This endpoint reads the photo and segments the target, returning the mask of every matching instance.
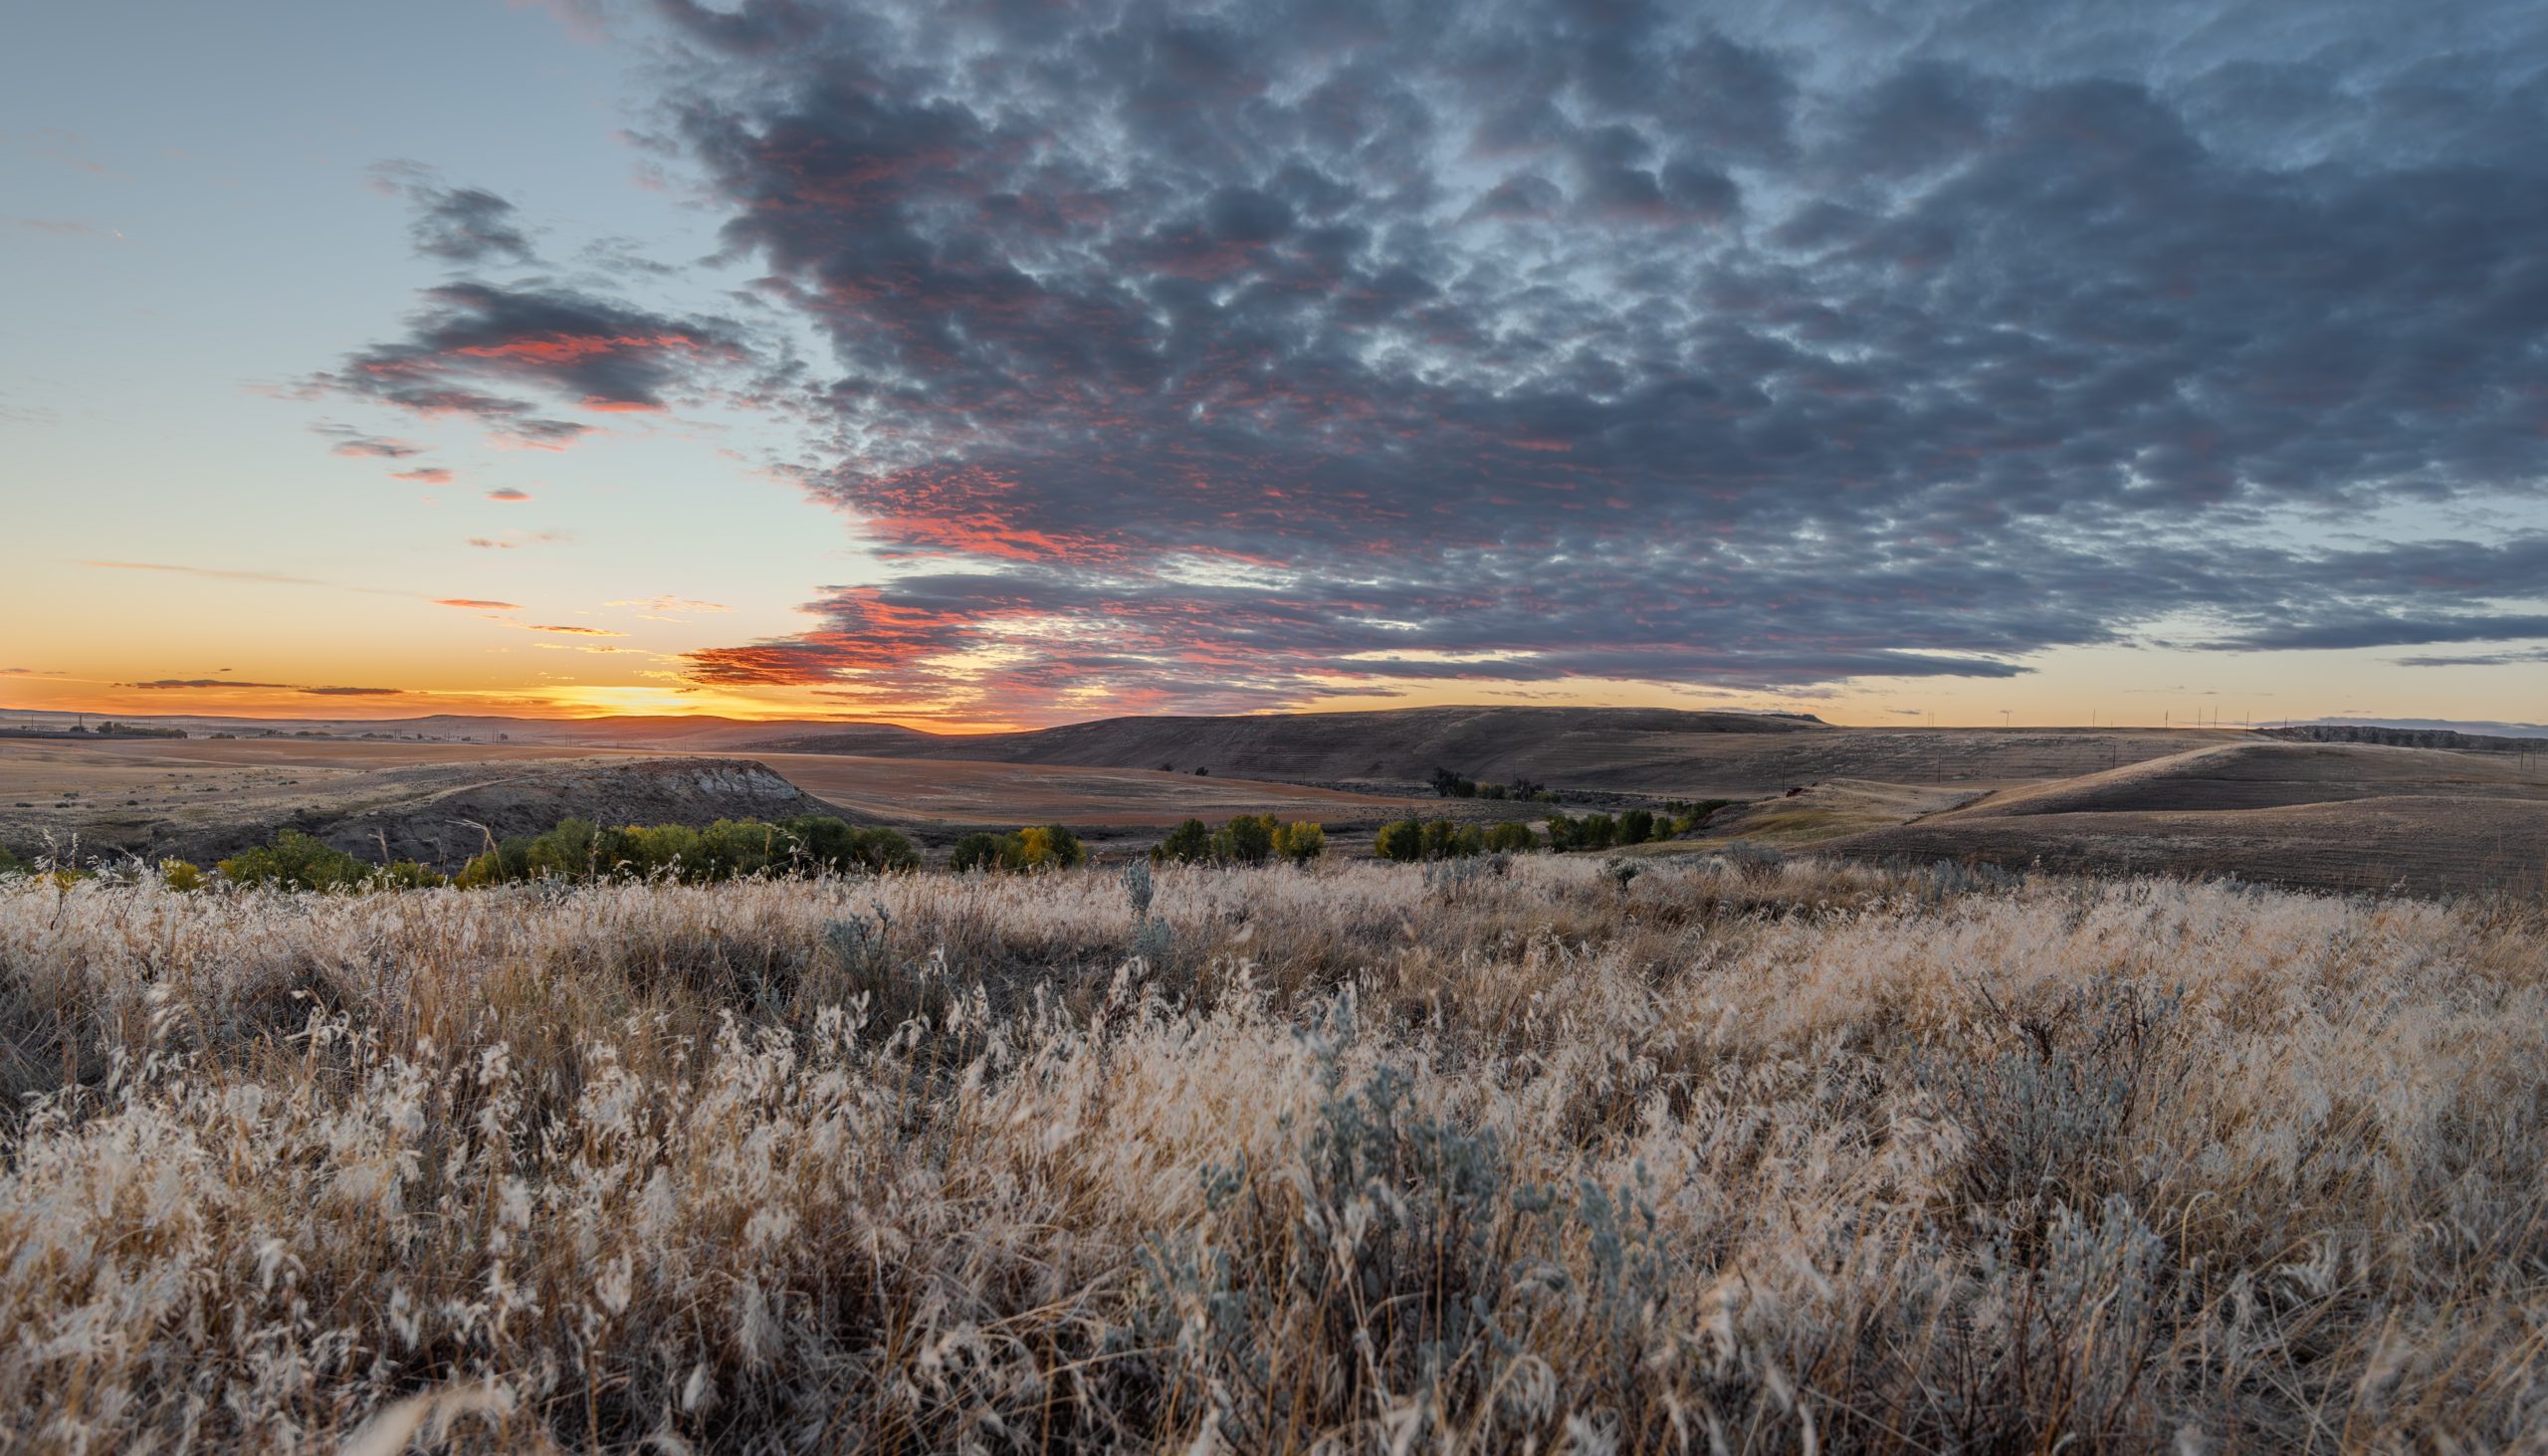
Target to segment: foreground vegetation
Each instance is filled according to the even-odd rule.
[[[2004,884],[1955,872],[1540,857],[1292,866],[522,886],[331,895],[0,881],[0,1428],[8,1446],[318,1449],[349,1436],[518,1449],[752,1449],[1919,1450],[2513,1449],[2547,1426],[2548,944],[2536,910],[2318,899],[2163,882]]]

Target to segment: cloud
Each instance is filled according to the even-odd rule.
[[[2526,615],[2406,618],[2386,615],[2372,615],[2259,630],[2245,636],[2201,645],[2209,649],[2233,651],[2360,648],[2435,643],[2476,642],[2548,637],[2548,615]]]
[[[503,488],[486,493],[487,500],[503,503],[527,503],[533,499],[530,494],[514,488]]]
[[[721,613],[733,610],[728,605],[667,594],[643,599],[626,599],[609,601],[607,605],[615,607],[641,607],[660,612],[695,612]]]
[[[415,210],[410,227],[411,242],[419,254],[458,264],[474,264],[500,260],[521,264],[535,262],[534,252],[518,222],[514,203],[481,188],[444,186],[432,169],[410,162],[389,162],[371,169],[375,185],[404,196]]]
[[[358,351],[337,368],[313,377],[304,387],[386,405],[424,419],[465,418],[507,443],[535,448],[560,449],[593,430],[592,424],[547,412],[559,406],[594,415],[664,412],[679,394],[706,392],[713,381],[749,363],[750,355],[737,327],[724,320],[663,313],[556,287],[457,281],[427,290],[405,337]]]
[[[2395,660],[2401,666],[2420,667],[2503,666],[2548,663],[2548,646],[2488,653],[2459,655],[2423,655],[2403,657]]]
[[[681,152],[754,301],[828,352],[792,384],[775,470],[838,512],[872,551],[869,585],[809,592],[813,631],[693,653],[694,683],[815,686],[850,701],[990,705],[1005,716],[1294,704],[1418,680],[1535,685],[1626,678],[1692,687],[1803,690],[1854,677],[2008,677],[2052,648],[2161,640],[2274,652],[2505,639],[2538,613],[2548,534],[2502,509],[2548,476],[2548,280],[2535,243],[2548,212],[2548,19],[2484,0],[2416,20],[2344,6],[2309,28],[2228,23],[2183,7],[1978,4],[1571,7],[1498,1],[1427,9],[1284,1],[1222,10],[663,1],[650,136]],[[415,414],[457,414],[532,443],[564,443],[596,412],[663,409],[756,367],[743,324],[650,303],[633,269],[612,284],[460,281],[432,291],[403,336],[352,355],[329,386]],[[2453,540],[2448,520],[2500,521],[2492,540]]]
[[[559,531],[510,532],[501,537],[471,536],[465,542],[472,547],[483,549],[515,549],[525,545],[558,543],[572,539],[568,533]]]
[[[66,237],[121,237],[120,232],[79,220],[12,216],[5,220],[11,225],[25,230]]]
[[[438,486],[450,484],[455,477],[449,469],[429,467],[392,474],[392,479],[425,485]]]
[[[369,434],[346,426],[324,422],[312,426],[314,432],[336,440],[330,452],[343,457],[393,460],[409,459],[425,453],[425,448],[405,440]]]
[[[524,624],[527,630],[549,633],[596,637],[623,637],[628,634],[603,629],[571,625],[543,625]]]
[[[521,610],[519,604],[495,600],[466,598],[437,598],[435,604],[450,607],[475,610],[504,611]]]
[[[181,564],[111,560],[83,560],[77,564],[93,568],[182,574],[213,580],[318,586],[331,586],[335,584],[318,579],[287,574],[194,566]]]
[[[195,679],[166,679],[119,684],[123,688],[154,691],[213,690],[250,690],[288,692],[306,696],[328,697],[380,697],[403,696],[407,690],[373,687],[308,686],[242,681],[224,678],[199,678]]]

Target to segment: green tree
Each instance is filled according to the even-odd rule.
[[[830,815],[808,815],[789,819],[779,824],[786,850],[787,865],[821,873],[880,873],[911,868],[918,863],[917,853],[905,837],[893,829],[855,826]]]
[[[1596,850],[1610,848],[1617,840],[1617,825],[1610,815],[1596,812],[1586,815],[1580,822],[1578,847]]]
[[[371,868],[350,854],[333,848],[304,832],[286,829],[270,844],[218,862],[218,870],[233,883],[270,885],[283,890],[328,890],[356,888],[371,876]]]
[[[1431,771],[1430,786],[1437,797],[1449,798],[1458,797],[1475,797],[1479,786],[1472,780],[1446,768],[1437,766]]]
[[[1230,820],[1212,837],[1212,857],[1226,862],[1253,866],[1265,863],[1273,855],[1277,825],[1272,815],[1237,815]]]
[[[978,831],[964,835],[957,840],[951,851],[950,868],[958,873],[979,870],[993,870],[1001,867],[1002,851],[1001,837]]]
[[[1485,832],[1485,849],[1497,853],[1525,852],[1537,847],[1537,837],[1527,823],[1507,820],[1494,824]]]
[[[1323,826],[1317,822],[1301,821],[1281,825],[1276,829],[1275,852],[1296,864],[1305,866],[1324,855],[1326,844]]]
[[[417,861],[411,859],[396,861],[374,872],[370,883],[378,888],[399,889],[428,889],[444,887],[450,883],[444,875]]]
[[[1380,831],[1376,839],[1375,849],[1379,857],[1395,862],[1412,862],[1424,857],[1424,825],[1414,818],[1389,823]]]
[[[1025,828],[1010,837],[1018,868],[1030,870],[1071,868],[1082,864],[1086,858],[1085,848],[1072,831],[1057,824]]]
[[[596,829],[592,821],[570,816],[531,839],[528,853],[527,873],[529,878],[584,879],[595,873],[597,852]]]
[[[1211,831],[1199,818],[1188,818],[1176,826],[1153,851],[1153,858],[1162,862],[1194,863],[1208,857],[1211,851]]]
[[[775,825],[749,820],[741,821],[720,819],[701,832],[702,878],[711,882],[751,877],[783,863],[787,849],[786,838]]]
[[[1583,826],[1579,821],[1561,811],[1551,814],[1547,821],[1547,830],[1550,848],[1554,851],[1563,852],[1578,848]]]
[[[1619,842],[1624,845],[1640,844],[1654,837],[1655,817],[1649,810],[1641,808],[1627,810],[1620,818],[1618,830]]]

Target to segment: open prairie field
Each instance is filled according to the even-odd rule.
[[[1789,849],[1822,846],[1865,857],[1947,858],[2075,870],[2224,874],[2300,887],[2457,892],[2538,887],[2548,873],[2548,767],[2511,753],[2266,739],[2231,731],[1842,729],[1795,720],[1617,710],[1416,710],[1409,713],[1168,721],[1207,725],[1225,747],[1252,733],[1272,748],[1233,755],[1263,771],[1338,769],[1385,738],[1407,763],[1466,746],[1481,772],[1530,776],[1576,796],[1571,809],[1673,798],[1734,800],[1695,837],[1636,847],[1640,855],[1706,852],[1738,837]],[[569,815],[615,824],[824,813],[909,827],[927,847],[969,829],[1060,821],[1110,852],[1145,846],[1177,820],[1262,813],[1329,824],[1341,850],[1363,850],[1377,825],[1398,817],[1542,817],[1548,809],[1505,801],[1436,799],[1406,779],[1334,776],[1315,782],[1059,762],[778,750],[669,751],[546,744],[283,738],[0,741],[0,845],[31,855],[48,832],[86,847],[208,861],[295,826],[369,859],[391,854],[452,868],[493,834],[534,833]],[[1125,743],[1128,719],[1017,738],[1009,750],[1131,758],[1163,750],[1154,728]],[[891,730],[869,745],[914,739],[956,752],[970,740]],[[1486,725],[1512,736],[1510,751],[1486,752],[1473,738]]]
[[[487,834],[534,833],[571,814],[604,822],[687,822],[833,811],[857,820],[955,828],[1061,821],[1106,836],[1146,836],[1193,814],[1217,820],[1244,812],[1366,825],[1415,812],[1423,805],[1391,796],[1152,771],[780,753],[734,757],[549,745],[286,738],[234,740],[144,739],[0,741],[0,844],[31,855],[49,831],[62,843],[207,861],[295,826],[368,857],[385,836],[393,855],[448,866],[480,848]]]
[[[1838,1451],[2525,1450],[2547,1424],[2548,930],[2537,906],[2324,898],[2162,880],[2009,880],[1838,863],[1659,860],[1626,877],[1594,858],[1544,855],[1457,865],[863,878],[320,895],[0,879],[0,1437],[10,1449],[510,1450]]]
[[[2073,871],[2149,871],[2235,876],[2269,883],[2339,890],[2405,889],[2428,894],[2501,890],[2535,894],[2548,887],[2548,769],[2507,755],[2375,745],[2248,741],[2215,747],[2109,772],[1983,796],[1967,805],[1838,842],[1849,854],[1980,860]]]

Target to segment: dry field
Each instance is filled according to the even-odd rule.
[[[1539,856],[1445,871],[1372,864],[1159,874],[1150,901],[1111,873],[289,897],[12,881],[0,898],[0,1445],[31,1449],[427,1449],[1422,1451],[2538,1451],[2548,1424],[2548,931],[2537,905],[2339,900],[2152,880],[1990,885],[1957,872],[1660,860],[1629,876],[1594,858]]]
[[[201,859],[234,852],[290,823],[366,853],[374,832],[385,829],[401,853],[440,862],[479,848],[477,824],[498,822],[499,832],[534,832],[571,813],[607,822],[782,815],[800,806],[763,801],[769,795],[704,796],[685,804],[645,790],[645,781],[683,763],[759,762],[814,798],[855,818],[909,824],[970,826],[1062,822],[1100,834],[1156,830],[1194,814],[1220,820],[1244,812],[1365,825],[1406,815],[1421,806],[1385,795],[1151,771],[779,753],[735,758],[580,746],[272,738],[229,740],[142,739],[0,741],[0,845],[31,856],[47,834],[90,848]]]

